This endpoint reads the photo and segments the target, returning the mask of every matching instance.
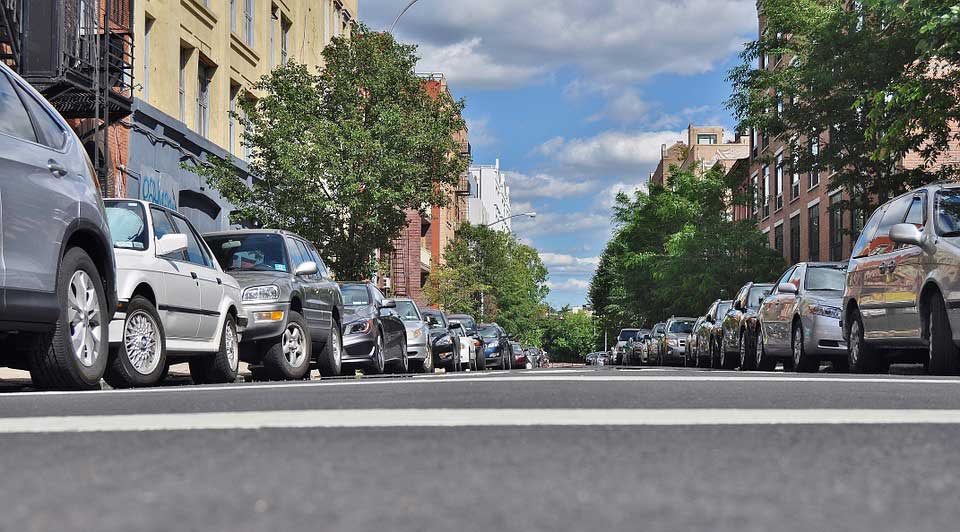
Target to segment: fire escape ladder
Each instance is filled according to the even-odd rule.
[[[0,61],[4,61],[9,66],[14,69],[18,69],[21,62],[20,45],[20,0],[0,0],[3,3],[0,6]]]

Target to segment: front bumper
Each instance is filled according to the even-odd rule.
[[[276,302],[272,303],[264,303],[244,305],[244,312],[247,319],[247,323],[242,338],[241,342],[246,343],[275,338],[282,334],[287,320],[290,306],[289,302]],[[262,314],[271,314],[275,312],[282,312],[282,319],[277,320],[257,318]]]
[[[803,321],[805,349],[806,353],[819,356],[846,356],[847,350],[847,343],[844,339],[839,319],[818,315],[813,315]]]
[[[429,351],[426,344],[413,344],[408,346],[408,359],[417,360],[425,360],[428,355],[429,355]]]
[[[371,332],[346,335],[343,338],[343,345],[344,349],[343,362],[368,362],[374,359],[376,343],[376,338],[375,329],[371,329]]]

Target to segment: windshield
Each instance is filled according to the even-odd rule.
[[[638,330],[634,329],[625,329],[620,332],[618,339],[620,341],[627,341],[635,338]]]
[[[845,270],[840,268],[817,267],[815,268],[809,268],[806,273],[805,288],[812,291],[843,291],[845,288]]]
[[[664,332],[665,328],[665,324],[656,324],[653,330],[653,335],[661,334]]]
[[[148,246],[148,232],[145,221],[145,212],[142,205],[136,202],[105,202],[105,209],[114,247],[125,249],[145,250]]]
[[[360,285],[349,285],[341,287],[341,290],[344,306],[365,306],[370,304],[370,298],[366,286]]]
[[[421,319],[416,306],[412,301],[397,301],[396,311],[404,321],[420,321]]]
[[[264,234],[250,233],[204,237],[222,268],[227,272],[248,271],[269,271],[284,272],[288,271],[283,240],[279,234]]]
[[[754,287],[750,290],[747,302],[747,308],[759,308],[761,303],[761,299],[764,298],[770,294],[771,288],[769,287]]]
[[[439,313],[435,312],[424,312],[423,315],[424,318],[431,328],[446,328],[447,326],[442,317]]]
[[[690,321],[675,321],[670,324],[668,332],[673,333],[688,333],[692,332],[694,322]]]
[[[472,331],[476,329],[476,325],[475,321],[471,318],[467,317],[459,317],[457,318],[451,318],[450,322],[454,322],[462,324],[466,331]]]
[[[936,220],[938,233],[942,236],[949,237],[953,237],[960,236],[960,189],[948,189],[937,192],[936,199]]]
[[[498,337],[498,329],[494,326],[486,326],[481,328],[479,332],[481,337],[487,339],[494,339]]]
[[[724,317],[730,309],[733,303],[729,302],[721,302],[717,308],[717,313],[718,319]]]

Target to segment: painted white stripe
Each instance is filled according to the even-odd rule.
[[[960,424],[960,410],[897,410],[841,409],[835,410],[715,409],[469,409],[372,409],[368,410],[320,410],[131,415],[13,418],[0,419],[0,433],[131,432],[153,431],[238,430],[317,428],[465,427],[599,426],[706,426],[729,425],[795,425]]]

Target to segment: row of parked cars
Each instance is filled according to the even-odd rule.
[[[960,183],[936,183],[901,195],[880,206],[866,223],[847,262],[814,262],[794,264],[775,282],[746,283],[731,300],[717,299],[700,318],[672,318],[650,330],[624,329],[613,361],[626,364],[656,364],[675,363],[691,366],[748,370],[772,370],[781,362],[785,368],[802,372],[817,371],[823,363],[830,363],[836,371],[863,373],[888,372],[891,363],[922,363],[931,374],[960,375]]]
[[[84,148],[62,117],[32,88],[4,65],[0,69],[0,246],[0,365],[30,371],[35,387],[82,390],[97,387],[102,377],[115,387],[152,386],[162,381],[173,364],[187,363],[196,383],[222,383],[236,380],[241,360],[249,364],[255,377],[267,379],[303,379],[314,367],[324,375],[339,375],[346,366],[362,366],[371,373],[429,371],[439,365],[453,371],[528,364],[527,355],[498,324],[477,325],[470,316],[448,316],[438,311],[419,309],[412,300],[386,298],[373,283],[337,283],[312,243],[293,233],[274,230],[238,230],[202,234],[179,212],[146,202],[128,199],[102,199],[97,178]]]

